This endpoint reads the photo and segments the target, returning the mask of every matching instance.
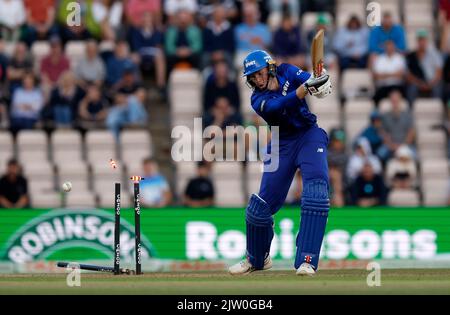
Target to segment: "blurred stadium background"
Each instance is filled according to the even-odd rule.
[[[113,182],[123,182],[123,207],[132,207],[130,175],[141,175],[149,179],[142,183],[143,229],[149,240],[148,252],[156,257],[175,259],[239,259],[242,252],[242,235],[233,235],[234,229],[243,231],[243,210],[250,194],[258,190],[261,173],[259,163],[246,161],[202,163],[172,161],[172,128],[181,124],[193,129],[195,117],[203,117],[203,126],[265,126],[250,107],[250,91],[241,77],[241,63],[244,55],[254,49],[267,49],[278,62],[290,62],[308,71],[310,42],[317,29],[326,28],[325,65],[333,80],[334,94],[323,100],[308,98],[312,112],[318,115],[318,122],[330,135],[329,161],[333,204],[337,219],[330,228],[346,230],[349,245],[358,231],[373,227],[373,235],[361,234],[362,242],[376,238],[379,248],[372,254],[329,254],[330,259],[406,258],[420,260],[420,250],[432,252],[423,256],[450,253],[448,223],[450,219],[449,133],[450,129],[450,2],[443,0],[285,0],[216,0],[124,0],[58,1],[0,0],[0,170],[4,175],[15,170],[11,159],[18,160],[25,183],[4,177],[0,186],[1,203],[0,260],[13,261],[11,252],[15,244],[26,251],[16,262],[27,262],[67,257],[77,259],[80,249],[51,255],[42,233],[35,229],[42,222],[55,216],[53,209],[109,209],[113,207]],[[296,231],[302,174],[297,174],[287,198],[287,209],[276,229],[281,234],[280,257],[290,259],[293,239],[282,231]],[[186,248],[189,228],[224,236],[216,252],[203,248]],[[368,27],[366,21],[374,7],[380,9],[380,26]],[[106,254],[80,254],[84,258],[104,258],[113,255],[105,248]],[[71,181],[74,187],[70,193],[61,193],[61,184]],[[397,231],[391,247],[384,246],[390,230]],[[44,243],[37,249],[38,239],[23,239],[26,229]],[[212,230],[194,223],[203,220],[213,222]],[[76,21],[78,12],[82,24],[69,27],[68,21]],[[118,168],[112,172],[109,163],[111,158],[117,161]],[[79,4],[75,9],[66,10],[71,1]],[[234,143],[234,136],[229,136],[223,141]],[[19,188],[12,192],[10,181]],[[72,231],[77,241],[83,237]],[[77,225],[76,212],[72,222]]]

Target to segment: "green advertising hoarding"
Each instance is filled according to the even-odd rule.
[[[450,262],[450,208],[385,208],[373,209],[345,208],[331,210],[321,254],[324,262],[331,261],[385,260],[430,262],[435,261]],[[18,264],[34,262],[63,260],[80,261],[113,259],[114,217],[112,210],[90,209],[25,209],[21,210],[0,210],[0,261]],[[213,262],[239,260],[245,253],[245,232],[244,209],[209,208],[205,209],[168,208],[164,209],[142,209],[141,214],[142,252],[144,260],[150,258],[164,260]],[[292,261],[295,254],[295,240],[299,224],[299,208],[283,208],[275,217],[275,234],[271,253],[275,261]],[[132,209],[121,209],[121,253],[123,262],[132,262],[134,250],[134,213]]]

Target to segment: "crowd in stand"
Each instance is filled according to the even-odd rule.
[[[77,25],[67,24],[73,17],[66,8],[70,0],[0,0],[0,74],[1,86],[0,125],[14,132],[24,129],[65,127],[85,129],[106,127],[116,134],[126,125],[145,125],[151,108],[146,107],[147,91],[143,87],[143,78],[150,77],[163,100],[166,95],[166,79],[173,69],[196,68],[204,73],[203,113],[205,125],[229,126],[247,123],[241,115],[238,82],[242,58],[253,49],[269,50],[279,63],[287,62],[307,70],[311,40],[318,29],[325,29],[325,67],[340,74],[350,68],[365,68],[371,71],[376,88],[373,98],[376,105],[388,98],[392,108],[388,113],[372,112],[369,124],[356,139],[348,139],[343,128],[330,129],[329,159],[333,204],[337,206],[348,204],[371,206],[386,204],[388,189],[392,187],[417,187],[417,173],[415,144],[415,123],[410,110],[417,97],[430,97],[442,99],[444,104],[450,104],[450,38],[447,31],[450,20],[450,7],[440,0],[439,16],[442,36],[438,48],[426,30],[417,30],[417,48],[409,50],[404,28],[394,20],[390,12],[384,12],[380,26],[369,28],[357,15],[351,16],[345,26],[336,28],[327,14],[318,14],[315,28],[306,31],[300,28],[301,15],[309,10],[332,11],[333,1],[257,0],[218,0],[214,1],[192,0],[81,0],[81,23]],[[201,163],[198,178],[189,183],[184,196],[185,203],[192,206],[212,204],[214,189],[208,179],[209,166]],[[84,57],[73,66],[65,48],[73,40],[86,41]],[[33,44],[43,40],[50,42],[50,52],[37,65],[32,53]],[[12,56],[7,56],[3,48],[10,42],[16,42]],[[113,43],[113,50],[100,49],[100,43]],[[161,202],[167,204],[171,198],[164,187],[164,197]],[[443,126],[450,133],[450,109],[447,121]],[[147,161],[148,169],[155,162]],[[350,142],[353,152],[347,151]]]

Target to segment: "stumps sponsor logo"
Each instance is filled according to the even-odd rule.
[[[114,240],[114,214],[98,209],[55,209],[31,220],[24,224],[8,241],[5,252],[0,256],[0,260],[9,260],[16,263],[22,263],[58,257],[58,252],[62,251],[66,255],[70,255],[70,259],[74,258],[81,259],[92,259],[92,251],[96,251],[99,257],[112,259],[115,255]],[[132,261],[135,247],[134,239],[135,237],[134,226],[121,219],[120,251],[123,261]],[[143,257],[153,256],[152,245],[145,236],[141,236],[142,240],[140,251]],[[83,249],[90,250],[86,255]]]

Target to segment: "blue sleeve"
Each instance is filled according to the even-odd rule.
[[[278,112],[286,108],[293,107],[297,105],[298,98],[295,90],[284,96],[265,96],[267,97],[261,96],[252,96],[251,100],[253,109],[259,114],[265,114],[269,113]]]
[[[304,71],[297,67],[293,65],[287,64],[283,64],[279,66],[282,68],[280,69],[285,71],[288,80],[296,84],[296,88],[305,83],[311,76],[312,75],[308,72]]]
[[[377,26],[370,31],[369,38],[369,52],[374,53],[379,53],[378,40],[378,35],[377,37],[378,31]]]
[[[404,30],[399,24],[396,28],[397,30],[395,34],[394,42],[396,43],[398,49],[402,51],[402,52],[406,51],[406,43]]]

